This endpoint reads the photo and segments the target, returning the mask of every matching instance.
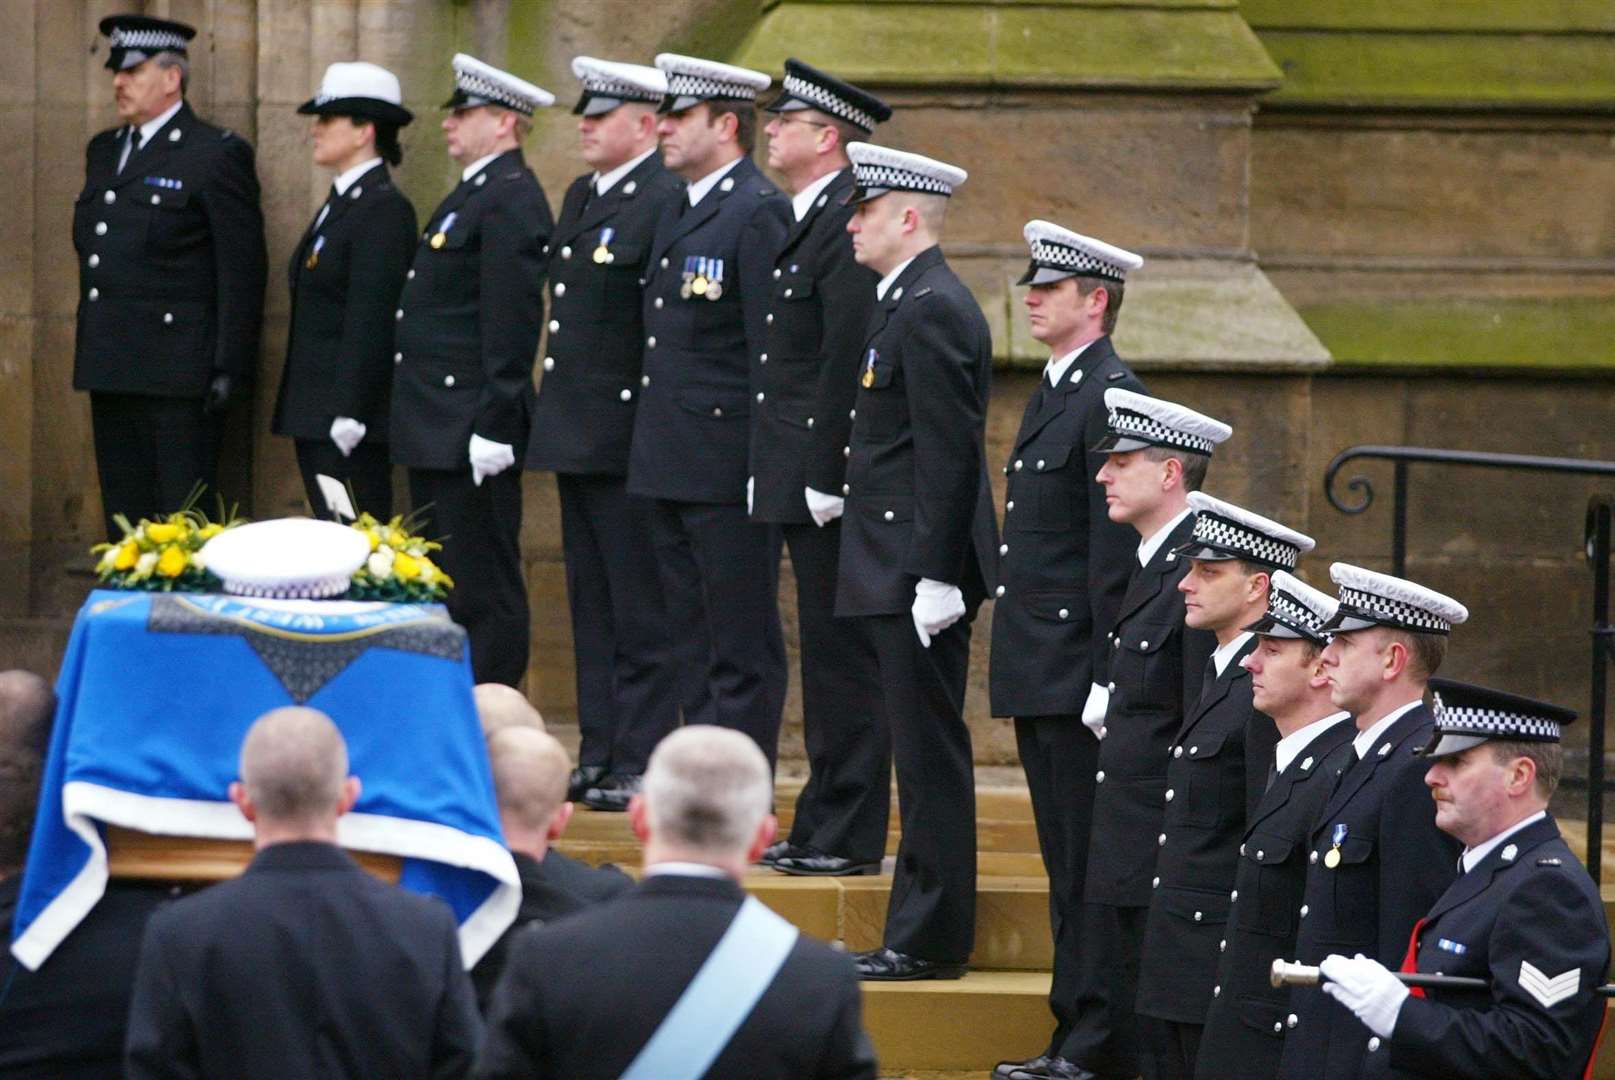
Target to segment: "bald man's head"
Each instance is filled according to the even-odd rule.
[[[250,814],[260,825],[291,826],[330,824],[347,809],[348,754],[343,736],[329,717],[316,709],[284,706],[264,714],[253,723],[243,743],[240,756],[241,788],[256,814]]]
[[[508,840],[515,844],[522,835],[530,833],[548,834],[565,800],[571,764],[566,751],[553,736],[529,727],[516,726],[496,731],[488,738],[488,750],[498,804]]]
[[[38,792],[55,709],[55,695],[46,680],[32,673],[19,670],[0,671],[0,874],[21,866],[25,859],[38,797]]]
[[[543,733],[546,728],[540,714],[519,690],[501,683],[481,683],[474,688],[474,702],[485,738],[501,730],[513,727],[527,727]]]

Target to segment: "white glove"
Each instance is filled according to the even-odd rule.
[[[844,497],[827,494],[806,486],[804,489],[805,499],[811,516],[817,526],[822,527],[843,515],[845,507]]]
[[[328,435],[344,457],[348,457],[366,435],[367,426],[353,418],[338,416],[333,421]]]
[[[1090,729],[1096,737],[1103,738],[1110,693],[1106,686],[1097,683],[1091,685],[1090,692],[1081,712],[1082,723]]]
[[[747,478],[746,489],[746,503],[748,516],[752,515],[754,504],[755,480],[754,475]]]
[[[1383,1038],[1389,1037],[1394,1030],[1400,1009],[1409,995],[1409,989],[1390,971],[1377,961],[1358,953],[1353,959],[1337,954],[1327,956],[1319,967],[1325,981],[1321,989],[1355,1014],[1372,1032]]]
[[[484,479],[497,475],[515,463],[514,447],[509,444],[494,442],[472,433],[469,443],[468,455],[475,485],[479,487]]]
[[[911,614],[922,646],[928,648],[931,643],[931,638],[963,617],[966,609],[959,587],[923,577],[915,586],[916,596],[911,608]]]

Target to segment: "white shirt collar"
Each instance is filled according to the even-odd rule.
[[[822,176],[812,182],[792,197],[792,205],[795,219],[798,223],[803,220],[811,209],[816,198],[835,178],[842,170],[838,169]]]
[[[345,195],[351,186],[367,172],[382,162],[382,158],[378,156],[367,160],[339,174],[333,181],[333,186],[338,196]]]
[[[1462,870],[1466,873],[1485,858],[1488,854],[1509,837],[1530,825],[1546,817],[1546,810],[1542,810],[1524,819],[1473,848],[1466,848],[1461,857]]]
[[[1283,773],[1290,763],[1319,736],[1340,722],[1349,718],[1349,712],[1339,711],[1315,721],[1280,739],[1275,749],[1275,765],[1277,773]]]
[[[1138,561],[1141,567],[1147,565],[1174,529],[1192,512],[1192,508],[1185,507],[1165,525],[1152,535],[1141,542],[1138,549]]]
[[[687,193],[690,206],[697,206],[707,194],[718,184],[722,177],[738,165],[744,156],[736,158],[689,185]]]
[[[1399,718],[1422,703],[1422,697],[1392,710],[1368,729],[1361,732],[1353,739],[1357,757],[1361,759],[1365,757],[1382,734]]]
[[[877,301],[883,301],[888,291],[896,280],[917,256],[912,256],[896,267],[879,282],[876,289]]]
[[[161,114],[141,124],[139,128],[141,135],[141,145],[145,146],[150,140],[180,109],[185,102],[182,97]]]
[[[1218,647],[1211,656],[1219,679],[1225,671],[1234,657],[1254,635],[1248,631],[1242,631],[1238,636],[1227,644]]]
[[[490,163],[507,151],[499,151],[483,157],[474,162],[462,171],[462,182],[470,180]]]
[[[644,877],[671,875],[718,879],[728,879],[729,875],[720,868],[708,864],[682,861],[666,861],[647,866],[644,870]]]
[[[656,152],[657,147],[653,146],[645,152],[604,174],[596,171],[592,181],[595,194],[600,195],[608,193],[616,184],[648,158]]]
[[[1093,342],[1089,341],[1080,346],[1058,359],[1051,357],[1046,365],[1044,374],[1051,388],[1059,385],[1061,379],[1079,357]]]

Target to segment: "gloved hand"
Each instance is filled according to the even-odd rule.
[[[204,413],[215,414],[224,411],[229,405],[235,390],[235,383],[232,376],[223,372],[218,372],[213,375],[204,398]]]
[[[348,457],[366,435],[367,429],[366,425],[352,418],[339,416],[334,419],[330,428],[329,437],[344,457]]]
[[[929,648],[932,637],[963,617],[966,609],[959,587],[923,577],[915,587],[916,596],[911,608],[911,614],[922,646]]]
[[[469,443],[468,454],[475,486],[479,486],[484,479],[497,475],[515,463],[514,447],[509,444],[494,442],[472,433]]]
[[[806,502],[811,516],[817,526],[821,527],[843,515],[846,501],[840,496],[830,495],[806,486],[804,490]]]
[[[1081,713],[1082,723],[1086,726],[1099,738],[1104,738],[1104,729],[1110,695],[1106,686],[1097,683],[1091,685],[1090,691]]]
[[[1335,953],[1325,958],[1319,969],[1325,981],[1321,989],[1354,1013],[1372,1032],[1383,1038],[1392,1035],[1402,1003],[1409,997],[1409,990],[1384,965],[1359,953],[1353,959]]]
[[[748,517],[753,511],[754,503],[755,481],[755,476],[749,476],[747,480],[746,489],[746,502]]]

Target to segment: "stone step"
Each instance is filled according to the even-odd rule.
[[[635,869],[640,865],[642,852],[638,843],[632,840],[614,840],[594,841],[577,839],[569,830],[567,835],[554,844],[557,849],[593,865],[611,863],[626,869]],[[980,850],[978,854],[978,874],[985,876],[1015,877],[1020,876],[1039,876],[1044,874],[1041,856],[1034,851],[1024,852],[1003,852]]]
[[[1051,981],[1048,972],[972,971],[960,980],[864,984],[864,1022],[874,1044],[882,1077],[922,1076],[927,1078],[986,1075],[999,1060],[1026,1058],[1043,1051],[1054,1025],[1046,1003]]]

